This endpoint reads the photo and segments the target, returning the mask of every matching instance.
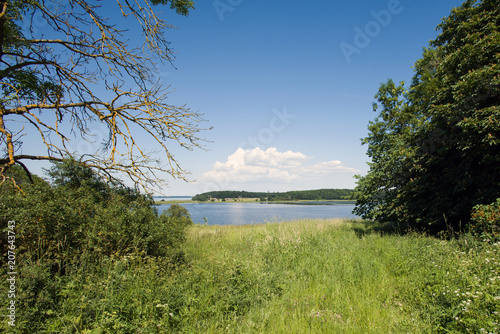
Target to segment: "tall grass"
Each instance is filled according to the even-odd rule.
[[[250,226],[211,227],[197,226],[190,229],[185,252],[193,261],[187,275],[192,271],[203,275],[194,280],[206,282],[190,308],[207,311],[193,319],[189,311],[181,327],[192,331],[242,333],[422,333],[454,331],[459,332],[499,332],[500,297],[498,244],[488,246],[470,245],[473,240],[445,241],[417,234],[397,235],[372,230],[373,224],[335,220],[302,220],[300,221]]]
[[[404,235],[384,232],[380,227],[368,222],[337,220],[300,220],[291,222],[272,222],[260,225],[238,226],[192,226],[187,229],[187,242],[183,245],[184,259],[179,259],[173,264],[160,258],[129,257],[109,259],[99,268],[88,268],[69,276],[62,283],[61,302],[45,312],[58,315],[38,327],[40,332],[75,333],[438,333],[498,333],[500,318],[500,244],[483,244],[469,237],[448,241],[413,233]]]
[[[241,290],[237,296],[241,302],[249,301],[241,306],[242,314],[228,318],[214,315],[185,324],[203,332],[279,332],[340,333],[396,332],[401,331],[420,332],[429,328],[429,322],[414,320],[419,318],[417,309],[413,307],[404,307],[397,293],[397,278],[392,274],[391,263],[392,245],[374,233],[360,238],[341,220],[303,220],[294,222],[227,228],[198,226],[190,230],[190,240],[184,251],[194,259],[193,267],[206,269],[207,279],[221,284],[211,284],[204,289],[204,294],[228,295],[224,285],[237,278],[235,282]],[[208,300],[201,308],[207,308],[214,301]],[[224,282],[220,280],[220,272],[224,273]]]

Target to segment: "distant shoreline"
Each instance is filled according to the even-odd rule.
[[[195,201],[190,200],[192,199],[174,199],[170,200],[155,200],[155,205],[168,204],[176,204],[193,203],[198,203]]]
[[[211,204],[230,203],[251,203],[274,204],[287,204],[310,205],[330,205],[338,203],[339,204],[355,204],[357,201],[349,200],[302,200],[270,201],[261,201],[257,199],[251,198],[246,198],[236,201],[232,200],[224,201],[202,201],[184,200],[180,199],[176,200],[163,200],[155,201],[155,205],[178,204],[201,203]]]

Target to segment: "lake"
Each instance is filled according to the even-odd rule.
[[[330,202],[314,202],[314,205],[305,203],[297,204],[261,203],[242,203],[232,202],[228,203],[222,202],[220,203],[187,203],[179,204],[188,209],[194,224],[205,224],[204,216],[206,218],[209,225],[240,225],[264,223],[274,221],[284,221],[293,220],[301,218],[359,218],[351,212],[354,207],[354,203]],[[169,204],[157,205],[160,212],[167,210],[170,206]]]

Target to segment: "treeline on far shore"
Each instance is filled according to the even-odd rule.
[[[353,190],[349,189],[319,189],[317,190],[289,191],[287,192],[259,192],[237,191],[213,191],[195,195],[192,199],[194,201],[207,201],[215,199],[219,200],[234,199],[258,198],[262,201],[306,200],[346,200],[353,199],[352,196]]]

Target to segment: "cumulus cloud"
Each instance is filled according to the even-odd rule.
[[[274,148],[270,148],[263,150],[259,148],[255,148],[251,150],[246,150],[239,148],[233,154],[229,155],[225,162],[216,162],[211,170],[204,173],[200,181],[205,182],[210,182],[218,184],[220,188],[237,188],[244,183],[293,183],[327,177],[340,174],[351,174],[358,173],[358,170],[344,166],[341,161],[335,160],[316,163],[309,163],[313,159],[300,152],[295,152],[291,151],[281,152]]]

